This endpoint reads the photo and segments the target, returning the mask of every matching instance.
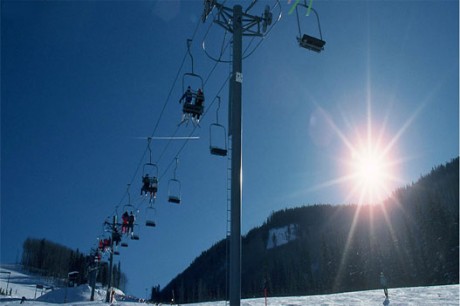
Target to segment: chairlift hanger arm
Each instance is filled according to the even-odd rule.
[[[301,6],[307,9],[307,10],[309,9],[314,12],[315,16],[316,16],[319,32],[321,40],[323,40],[322,35],[321,27],[320,23],[319,16],[316,10],[308,5],[306,3],[299,3],[296,7],[296,13],[298,25],[299,33],[299,38],[303,37],[302,36],[301,30],[300,27],[300,21],[298,11],[298,7]]]

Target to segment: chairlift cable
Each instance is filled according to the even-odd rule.
[[[174,162],[175,158],[177,158],[188,143],[189,139],[188,139],[184,141],[184,142],[177,153],[167,166],[163,172],[159,177],[159,180],[166,175],[170,168]],[[230,80],[231,74],[229,74],[229,75],[223,83],[216,95],[210,104],[206,109],[202,116],[204,118],[211,107],[215,102],[220,93],[223,89],[229,80]],[[191,132],[190,131],[189,137],[193,137],[192,136],[195,131],[197,127],[195,126]]]
[[[222,46],[221,49],[221,54],[219,57],[219,59],[216,59],[209,54],[208,54],[206,50],[205,43],[207,37],[210,31],[210,30],[214,24],[214,23],[216,16],[213,16],[213,20],[210,23],[206,32],[202,40],[202,48],[207,56],[207,57],[216,62],[220,61],[222,54]],[[225,41],[225,34],[223,39],[222,44],[223,45]]]
[[[217,125],[219,123],[219,119],[218,115],[220,108],[221,102],[221,98],[220,96],[216,96],[216,97],[218,100],[218,106],[216,110],[216,121]]]
[[[203,84],[205,86],[212,75],[217,66],[218,66],[219,62],[217,60],[214,65],[213,67],[208,74],[207,78],[206,79]],[[169,146],[171,142],[171,140],[170,139],[161,153],[158,159],[158,162],[160,162],[165,153]],[[211,102],[211,103],[206,109],[206,110],[202,116],[203,119],[205,115],[206,114],[208,109],[212,106],[213,102]],[[177,133],[179,130],[180,126],[177,126],[175,132],[174,132],[172,137],[175,137]],[[186,142],[191,139],[193,133],[187,137]],[[176,155],[176,156],[177,157],[179,154]],[[221,89],[222,90],[221,88],[219,91],[219,93]],[[195,129],[192,130],[195,131]],[[228,80],[227,78],[227,80],[226,83]]]
[[[184,55],[182,61],[174,79],[174,80],[161,110],[151,135],[152,137],[154,136],[157,129],[162,118],[167,105],[171,97],[171,96],[181,72],[185,63],[187,57],[188,51],[189,50],[187,50]],[[140,168],[147,152],[147,148],[146,148],[143,153],[139,161],[135,171],[131,179],[130,184],[133,184],[135,180],[136,179]],[[195,37],[199,27],[200,23],[201,22],[197,22],[197,24],[194,30],[192,37],[192,42]],[[125,192],[120,201],[120,205],[122,203],[126,195],[126,193]]]
[[[173,138],[169,139],[163,150],[160,154],[158,158],[158,162],[160,162],[162,158],[172,141],[172,139]],[[172,138],[173,136],[174,138],[177,133],[180,127],[181,126],[177,126],[174,132]]]

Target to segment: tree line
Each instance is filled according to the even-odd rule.
[[[241,292],[243,298],[263,296],[265,288],[270,296],[323,294],[379,288],[379,273],[384,272],[391,287],[419,286],[453,284],[459,282],[459,162],[458,157],[445,165],[433,168],[429,175],[423,176],[415,183],[396,190],[384,203],[377,205],[310,205],[273,212],[262,225],[249,231],[242,241],[242,279]],[[176,302],[185,303],[227,299],[228,259],[228,246],[225,238],[205,251],[193,261],[189,267],[177,276],[163,289],[155,287],[152,294],[155,301],[171,301],[173,291]],[[270,238],[274,244],[277,237],[269,237],[272,229],[285,229],[289,242],[273,248],[267,248]]]
[[[91,255],[85,255],[78,250],[73,250],[67,247],[45,239],[28,238],[24,241],[21,262],[24,269],[32,273],[55,279],[58,285],[65,285],[67,282],[68,272],[78,271],[78,277],[75,281],[77,285],[87,283],[89,276],[89,271],[94,268],[98,269],[97,281],[104,286],[108,284],[109,269],[107,262],[100,262],[95,256],[93,251]],[[121,270],[120,263],[113,266],[113,285],[123,291],[127,283],[127,277]]]

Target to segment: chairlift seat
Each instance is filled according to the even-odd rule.
[[[187,113],[198,115],[202,115],[204,107],[203,105],[185,104],[184,105],[183,110],[186,114]]]
[[[301,39],[299,37],[298,39],[299,45],[307,49],[318,53],[324,50],[324,46],[326,42],[318,38],[313,37],[306,34],[304,34]]]
[[[180,204],[180,200],[181,201],[179,197],[175,196],[169,196],[168,201],[168,202],[176,204]]]
[[[226,156],[227,154],[227,150],[222,148],[216,147],[210,147],[210,151],[212,155],[222,156]]]
[[[139,240],[139,235],[135,234],[134,233],[131,237],[132,240]]]
[[[152,220],[146,220],[146,221],[145,225],[149,227],[155,227],[156,225],[156,223]]]
[[[128,247],[128,243],[124,242],[122,242],[121,245],[121,247]]]
[[[120,255],[120,252],[118,251],[114,251],[114,253],[112,254],[116,255]]]

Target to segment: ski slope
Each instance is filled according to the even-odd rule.
[[[26,297],[25,305],[55,305],[56,303],[70,305],[103,305],[105,298],[105,290],[101,289],[96,290],[94,302],[90,302],[91,289],[87,284],[74,288],[62,288],[46,289],[50,287],[50,282],[45,279],[20,273],[14,266],[1,266],[0,271],[9,273],[0,273],[0,288],[12,290],[12,297],[0,296],[0,305],[19,305],[22,297]],[[365,291],[313,296],[269,297],[267,301],[267,305],[291,306],[312,305],[328,306],[333,305],[383,305],[384,295],[382,289]],[[460,285],[455,285],[403,288],[389,288],[390,305],[456,305],[460,305],[459,294]],[[262,297],[253,299],[246,299],[241,301],[241,306],[260,306],[265,305],[265,301]],[[224,301],[203,303],[186,304],[192,306],[209,306],[213,305],[220,306],[227,305]],[[127,302],[119,300],[114,302],[115,305],[139,305],[139,302]],[[44,289],[37,289],[37,285],[42,286]],[[120,290],[119,294],[123,294]]]

